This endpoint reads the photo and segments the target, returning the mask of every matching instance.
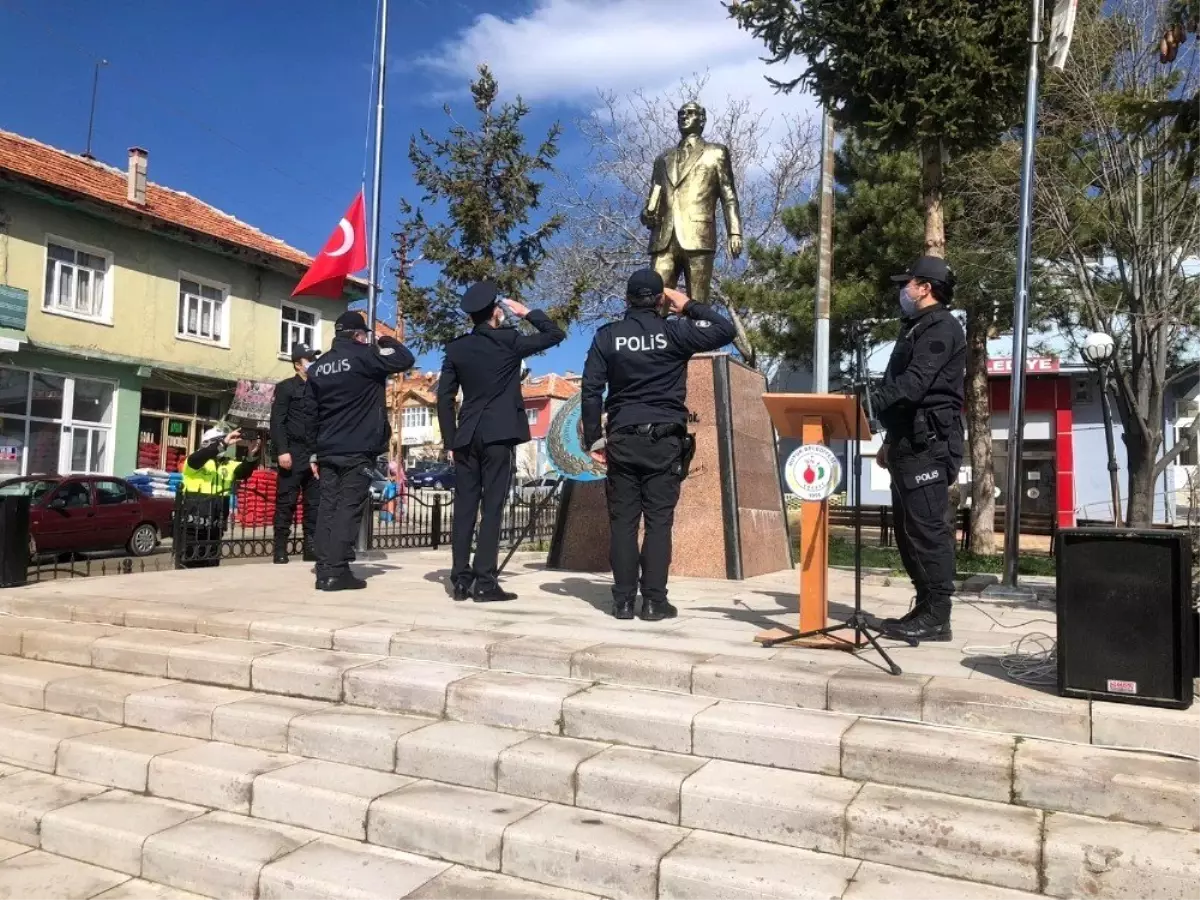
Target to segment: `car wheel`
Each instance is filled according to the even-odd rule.
[[[135,530],[128,543],[128,549],[133,556],[142,557],[152,554],[156,548],[158,543],[157,528],[153,525],[145,522]]]

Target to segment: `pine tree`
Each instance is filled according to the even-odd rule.
[[[446,138],[436,138],[423,130],[411,140],[409,153],[416,183],[424,191],[419,206],[401,202],[402,220],[395,238],[405,235],[410,260],[438,267],[438,275],[433,285],[418,286],[410,279],[400,279],[396,291],[398,315],[406,321],[409,341],[421,351],[439,347],[462,331],[464,318],[457,305],[463,291],[476,281],[493,280],[503,295],[517,299],[532,282],[547,253],[547,243],[563,225],[562,216],[552,215],[536,226],[529,221],[539,207],[544,183],[538,177],[552,172],[562,128],[556,122],[534,152],[527,150],[521,123],[531,111],[519,97],[512,103],[498,104],[499,86],[487,67],[481,66],[470,88],[478,121],[472,129],[456,121],[448,104],[444,110],[452,123]],[[562,309],[550,313],[563,319]]]

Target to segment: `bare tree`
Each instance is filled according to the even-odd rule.
[[[605,321],[618,315],[623,306],[625,280],[633,270],[648,265],[648,232],[639,221],[656,155],[680,140],[675,116],[681,104],[695,99],[703,104],[708,75],[683,80],[674,91],[651,96],[639,90],[624,96],[601,91],[599,106],[576,124],[590,147],[589,160],[581,175],[561,181],[552,202],[567,224],[554,243],[537,283],[541,296],[560,301],[566,286],[583,297],[574,317],[583,322]],[[718,107],[709,102],[705,139],[729,147],[739,194],[745,242],[780,243],[789,240],[780,220],[783,210],[800,202],[811,187],[818,160],[818,133],[809,117],[771,117],[746,98],[726,97]],[[758,366],[761,362],[750,340],[749,311],[730,306],[721,284],[743,272],[745,266],[732,259],[722,241],[714,267],[712,296],[727,308],[738,330],[737,348],[749,365]]]

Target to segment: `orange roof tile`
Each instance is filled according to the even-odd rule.
[[[540,399],[544,398],[566,400],[574,396],[580,389],[579,385],[556,374],[550,374],[534,378],[522,384],[522,395],[524,399]]]
[[[117,208],[305,267],[313,263],[309,255],[189,195],[147,181],[145,205],[133,203],[127,199],[127,176],[124,171],[7,131],[0,130],[0,172],[8,172],[32,183],[54,187]],[[362,279],[350,279],[357,285],[366,286]]]

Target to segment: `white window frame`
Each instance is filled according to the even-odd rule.
[[[541,411],[536,407],[527,407],[526,410],[527,423],[530,425],[536,425]]]
[[[29,439],[31,422],[56,425],[60,428],[58,475],[90,475],[114,477],[117,426],[119,410],[120,386],[116,379],[44,369],[33,369],[19,366],[3,365],[5,369],[25,373],[27,377],[27,388],[24,414],[9,414],[10,419],[23,422],[24,430],[20,469],[22,475],[4,477],[25,477],[29,475]],[[73,419],[73,409],[76,383],[78,379],[102,383],[112,387],[113,393],[110,422],[106,424]],[[75,429],[88,430],[88,449],[91,449],[92,440],[91,433],[107,429],[108,437],[103,470],[92,472],[74,470],[71,465]],[[59,417],[31,416],[32,379],[36,374],[62,378],[64,383]]]
[[[316,309],[289,301],[282,301],[280,307],[280,327],[282,328],[285,323],[291,327],[289,346],[279,351],[278,358],[290,361],[292,347],[297,343],[304,343],[314,350],[319,348],[322,319],[320,312]],[[297,339],[294,331],[311,328],[308,326],[293,322],[287,322],[283,317],[284,310],[289,308],[296,312],[304,313],[312,316],[314,321],[311,327],[312,334],[308,340]]]
[[[231,286],[211,279],[202,277],[183,270],[179,270],[176,285],[175,332],[176,339],[215,348],[230,349],[230,333]],[[220,315],[221,331],[221,340],[192,335],[180,329],[180,314],[183,297],[182,282],[186,280],[211,289],[219,290],[222,294]]]
[[[42,289],[43,294],[41,308],[44,313],[96,324],[113,326],[114,257],[113,253],[101,248],[85,244],[50,233],[46,233],[43,246]],[[50,304],[51,298],[45,293],[45,273],[52,262],[48,248],[52,244],[74,251],[104,258],[106,266],[100,314],[96,316],[87,315],[74,310],[66,310]]]
[[[410,405],[402,408],[401,421],[402,427],[416,430],[430,428],[432,424],[432,411],[429,407],[420,405]]]

